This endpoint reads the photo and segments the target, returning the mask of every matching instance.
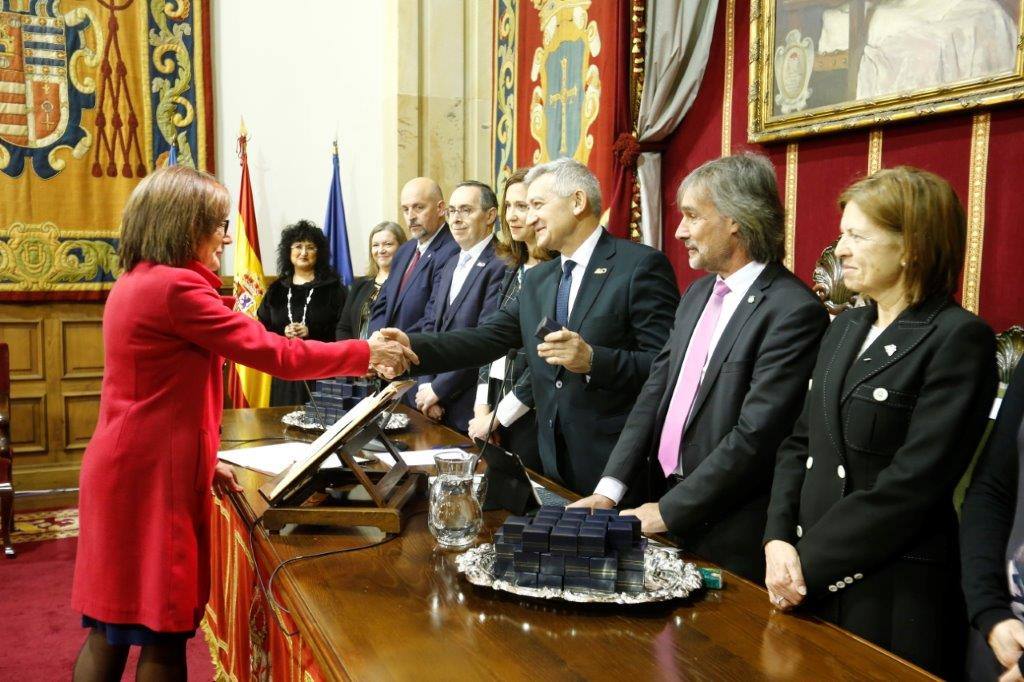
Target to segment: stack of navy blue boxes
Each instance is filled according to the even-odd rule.
[[[547,588],[604,593],[640,593],[644,591],[644,555],[648,541],[642,537],[640,520],[633,516],[619,516],[617,510],[567,508],[555,506],[542,506],[534,517],[510,516],[495,535],[494,542],[495,551],[494,576],[521,587]]]
[[[319,424],[321,418],[326,422],[325,426],[329,426],[335,423],[350,409],[368,395],[374,391],[374,386],[365,380],[346,377],[340,377],[316,381],[312,395],[316,405],[311,401],[304,404],[306,420]]]

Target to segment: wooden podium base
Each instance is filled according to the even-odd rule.
[[[352,470],[330,469],[318,472],[318,483],[315,487],[318,492],[314,493],[300,506],[268,507],[262,515],[262,523],[269,533],[277,533],[287,524],[330,526],[364,526],[375,527],[386,533],[399,533],[407,513],[404,506],[419,492],[426,489],[426,475],[417,473],[407,473],[391,492],[385,505],[378,507]],[[384,472],[365,472],[375,483],[385,476]]]

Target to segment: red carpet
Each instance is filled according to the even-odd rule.
[[[80,623],[80,615],[70,609],[70,596],[77,538],[37,541],[16,544],[17,555],[15,559],[0,559],[0,679],[21,682],[50,682],[70,679],[72,666],[86,633]],[[189,680],[203,682],[215,679],[209,649],[200,630],[188,645]],[[134,669],[138,648],[134,647],[123,679],[135,680]]]

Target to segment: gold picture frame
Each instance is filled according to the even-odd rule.
[[[1024,98],[1024,0],[937,0],[944,6],[938,12],[935,3],[909,3],[887,0],[752,0],[750,16],[750,71],[748,140],[759,143],[803,137],[821,133],[874,126],[907,118],[974,109]]]

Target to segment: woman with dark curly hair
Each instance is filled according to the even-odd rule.
[[[291,338],[322,341],[333,341],[335,328],[346,297],[338,275],[331,267],[329,245],[322,230],[310,221],[301,220],[285,228],[278,245],[277,256],[278,279],[270,285],[257,312],[258,318],[269,331]],[[302,381],[288,381],[274,377],[271,385],[270,406],[300,405],[306,401],[306,390]]]

